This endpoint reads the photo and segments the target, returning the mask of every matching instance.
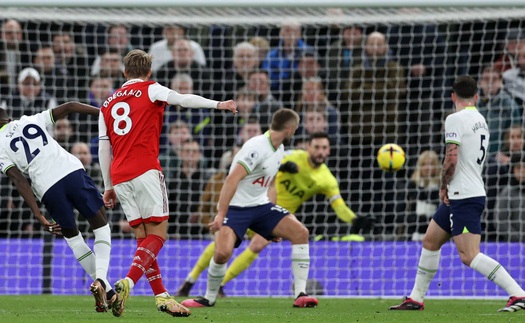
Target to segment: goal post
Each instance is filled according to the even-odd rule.
[[[0,102],[14,113],[18,72],[25,67],[43,68],[34,61],[41,50],[51,48],[57,63],[48,74],[42,75],[43,90],[56,96],[58,101],[77,100],[97,105],[94,91],[114,91],[121,75],[99,76],[92,70],[107,48],[109,27],[123,25],[128,48],[150,49],[153,44],[163,39],[163,27],[182,26],[194,49],[201,48],[205,66],[198,66],[199,73],[180,73],[192,76],[193,93],[218,99],[237,98],[243,109],[252,109],[261,104],[246,80],[234,81],[234,46],[249,41],[268,51],[279,46],[279,29],[283,23],[293,22],[301,25],[301,38],[310,50],[296,58],[302,65],[290,71],[294,86],[282,87],[283,79],[272,79],[277,85],[271,93],[286,106],[299,110],[303,124],[298,139],[307,134],[306,112],[324,111],[307,127],[331,131],[332,153],[327,162],[340,184],[341,194],[352,210],[373,224],[362,229],[366,242],[346,241],[353,228],[338,219],[325,196],[317,196],[304,204],[296,215],[311,231],[311,268],[312,292],[337,297],[377,297],[400,296],[411,291],[423,234],[438,201],[436,179],[413,181],[420,154],[438,160],[437,170],[443,157],[443,120],[452,110],[450,88],[455,77],[466,73],[481,81],[484,68],[496,65],[518,68],[519,60],[499,61],[509,50],[508,44],[525,40],[525,7],[521,1],[389,1],[385,0],[353,1],[234,1],[136,1],[42,1],[17,0],[0,3],[0,18],[5,21],[13,19],[21,24],[23,38],[18,53],[0,54]],[[170,143],[168,123],[163,132],[161,154],[169,189],[170,217],[169,238],[158,259],[169,291],[174,293],[211,239],[203,224],[194,223],[199,217],[198,206],[207,182],[228,160],[222,155],[240,141],[238,131],[249,118],[225,119],[215,114],[170,112],[170,122],[178,118],[197,123],[190,131],[201,145],[201,162],[198,174],[189,172],[168,155],[176,141]],[[4,273],[0,294],[54,293],[59,294],[86,294],[90,282],[62,238],[47,238],[5,175],[0,181],[0,272]],[[500,91],[493,95],[483,94],[482,106],[500,92],[507,96],[520,117],[510,120],[505,112],[490,114],[491,133],[499,138],[487,156],[485,177],[489,198],[483,220],[482,251],[493,256],[523,285],[525,281],[524,265],[525,204],[512,203],[507,186],[512,184],[508,158],[499,158],[498,150],[510,156],[506,132],[511,125],[523,125],[523,99],[514,96],[502,80]],[[289,242],[270,244],[248,270],[227,285],[226,294],[234,296],[290,296],[292,283]],[[448,243],[443,248],[442,265],[429,292],[430,297],[504,297],[505,293],[492,283],[461,264],[453,245]],[[131,263],[135,244],[121,210],[109,211],[113,237],[110,282],[123,278]],[[388,141],[400,145],[406,153],[407,161],[403,169],[395,173],[381,172],[375,161],[376,150]],[[62,141],[67,148],[79,140],[87,142],[96,161],[97,129],[93,120],[76,117],[69,120],[72,131]],[[397,70],[396,76],[373,74],[370,59],[365,56],[365,42],[373,32],[384,35],[388,48],[379,63]],[[60,49],[54,48],[55,35],[71,35],[79,60],[59,62]],[[353,46],[346,48],[343,38],[345,29],[355,29],[350,38],[360,38]],[[142,279],[133,292],[140,295],[151,295],[146,279]],[[204,272],[194,288],[195,295],[204,293],[206,276]],[[94,238],[86,222],[79,217],[80,228],[86,239]],[[303,90],[306,82],[321,80],[321,88]],[[308,91],[325,92],[326,99],[307,98]],[[100,185],[100,176],[93,163],[88,169]],[[17,56],[17,65],[2,64]],[[42,111],[45,107],[33,106],[28,111]],[[159,80],[170,87],[172,78]],[[248,245],[244,241],[237,255]],[[201,125],[210,132],[199,132]]]

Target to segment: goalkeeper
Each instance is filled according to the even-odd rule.
[[[276,204],[283,207],[294,214],[302,203],[308,200],[315,194],[323,194],[327,196],[337,216],[344,222],[351,223],[357,218],[356,214],[349,208],[341,197],[338,182],[325,163],[326,158],[330,155],[330,144],[328,135],[323,133],[314,133],[309,138],[306,145],[306,151],[300,150],[293,150],[284,158],[275,180],[275,190],[270,190],[268,194],[276,194]],[[253,236],[248,247],[236,258],[228,268],[218,295],[224,296],[223,286],[249,267],[263,249],[271,243],[259,235],[249,231],[249,236]],[[211,242],[204,251],[178,291],[177,296],[189,296],[190,291],[198,277],[208,266],[215,250],[215,243]],[[347,241],[364,241],[363,237],[356,234],[352,234],[345,237]]]

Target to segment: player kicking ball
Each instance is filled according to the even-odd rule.
[[[292,244],[292,272],[294,277],[295,299],[293,303],[293,307],[315,307],[319,304],[317,299],[309,296],[305,293],[310,261],[308,240],[309,234],[305,226],[297,220],[295,216],[276,204],[268,198],[269,187],[274,184],[274,179],[280,167],[280,163],[284,156],[284,148],[283,143],[288,144],[299,124],[299,115],[291,109],[280,109],[273,114],[270,129],[265,134],[254,137],[246,142],[234,158],[233,162],[220,194],[218,206],[218,212],[214,220],[209,224],[210,230],[215,236],[216,248],[208,270],[206,294],[202,297],[184,300],[181,304],[187,307],[210,307],[215,305],[221,283],[226,273],[227,263],[233,253],[233,249],[239,246],[247,229],[251,229],[267,240],[278,238],[290,240]]]
[[[44,229],[52,234],[62,234],[77,260],[89,276],[94,280],[89,289],[95,299],[95,311],[105,313],[115,300],[117,296],[107,279],[111,247],[111,234],[100,193],[92,179],[87,174],[80,160],[63,149],[46,129],[62,118],[73,112],[99,116],[99,109],[77,102],[68,102],[49,110],[30,116],[22,116],[20,120],[12,121],[4,109],[0,109],[0,170],[10,178],[29,207]],[[90,223],[95,239],[92,251],[78,230],[74,208]],[[55,223],[48,221],[41,212],[36,197],[42,202]],[[31,186],[24,175],[25,173],[31,181]]]

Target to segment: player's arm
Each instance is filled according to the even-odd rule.
[[[205,108],[212,109],[227,110],[237,114],[237,108],[236,103],[232,100],[219,102],[221,101],[211,100],[197,95],[189,94],[181,94],[157,83],[149,85],[148,92],[149,97],[152,102],[159,101],[166,102],[171,105],[179,105],[186,108],[193,108],[200,109]]]
[[[57,120],[63,118],[69,114],[74,112],[76,113],[93,115],[98,117],[100,110],[97,108],[89,105],[74,101],[70,101],[62,104],[58,106],[51,110],[53,120]]]
[[[331,206],[335,212],[338,217],[343,221],[347,223],[351,223],[357,216],[347,205],[343,199],[340,195],[336,195],[331,198],[330,201]]]
[[[58,224],[49,222],[40,211],[39,207],[30,185],[28,181],[25,176],[21,173],[19,169],[13,166],[6,170],[6,174],[11,180],[16,187],[18,191],[35,216],[42,226],[48,232],[55,234],[60,234],[60,227]]]
[[[210,224],[210,232],[214,233],[219,230],[222,225],[223,221],[226,216],[230,203],[235,193],[240,181],[248,175],[247,170],[241,164],[237,163],[233,169],[226,178],[223,186],[220,193],[218,205],[218,212],[214,220]]]
[[[203,97],[197,95],[189,94],[181,94],[175,91],[170,91],[167,98],[167,103],[171,105],[179,105],[186,108],[215,108],[219,110],[225,110],[230,111],[233,113],[237,113],[237,106],[234,100],[222,101],[218,101],[207,99]]]
[[[447,188],[455,172],[456,167],[457,163],[459,149],[459,145],[454,143],[446,143],[446,149],[445,158],[443,163],[441,180],[440,193],[440,198],[445,204],[449,204]]]
[[[104,203],[107,208],[113,208],[116,203],[116,195],[114,191],[110,173],[111,157],[112,152],[111,145],[109,139],[107,135],[107,129],[105,121],[102,113],[100,113],[98,122],[99,128],[99,138],[98,149],[99,161],[101,172],[103,178],[104,186],[105,191],[103,197]]]

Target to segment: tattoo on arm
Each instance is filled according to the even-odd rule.
[[[446,143],[446,150],[445,159],[443,165],[441,180],[441,188],[443,189],[447,187],[454,174],[457,162],[458,152],[458,145],[449,143]]]

